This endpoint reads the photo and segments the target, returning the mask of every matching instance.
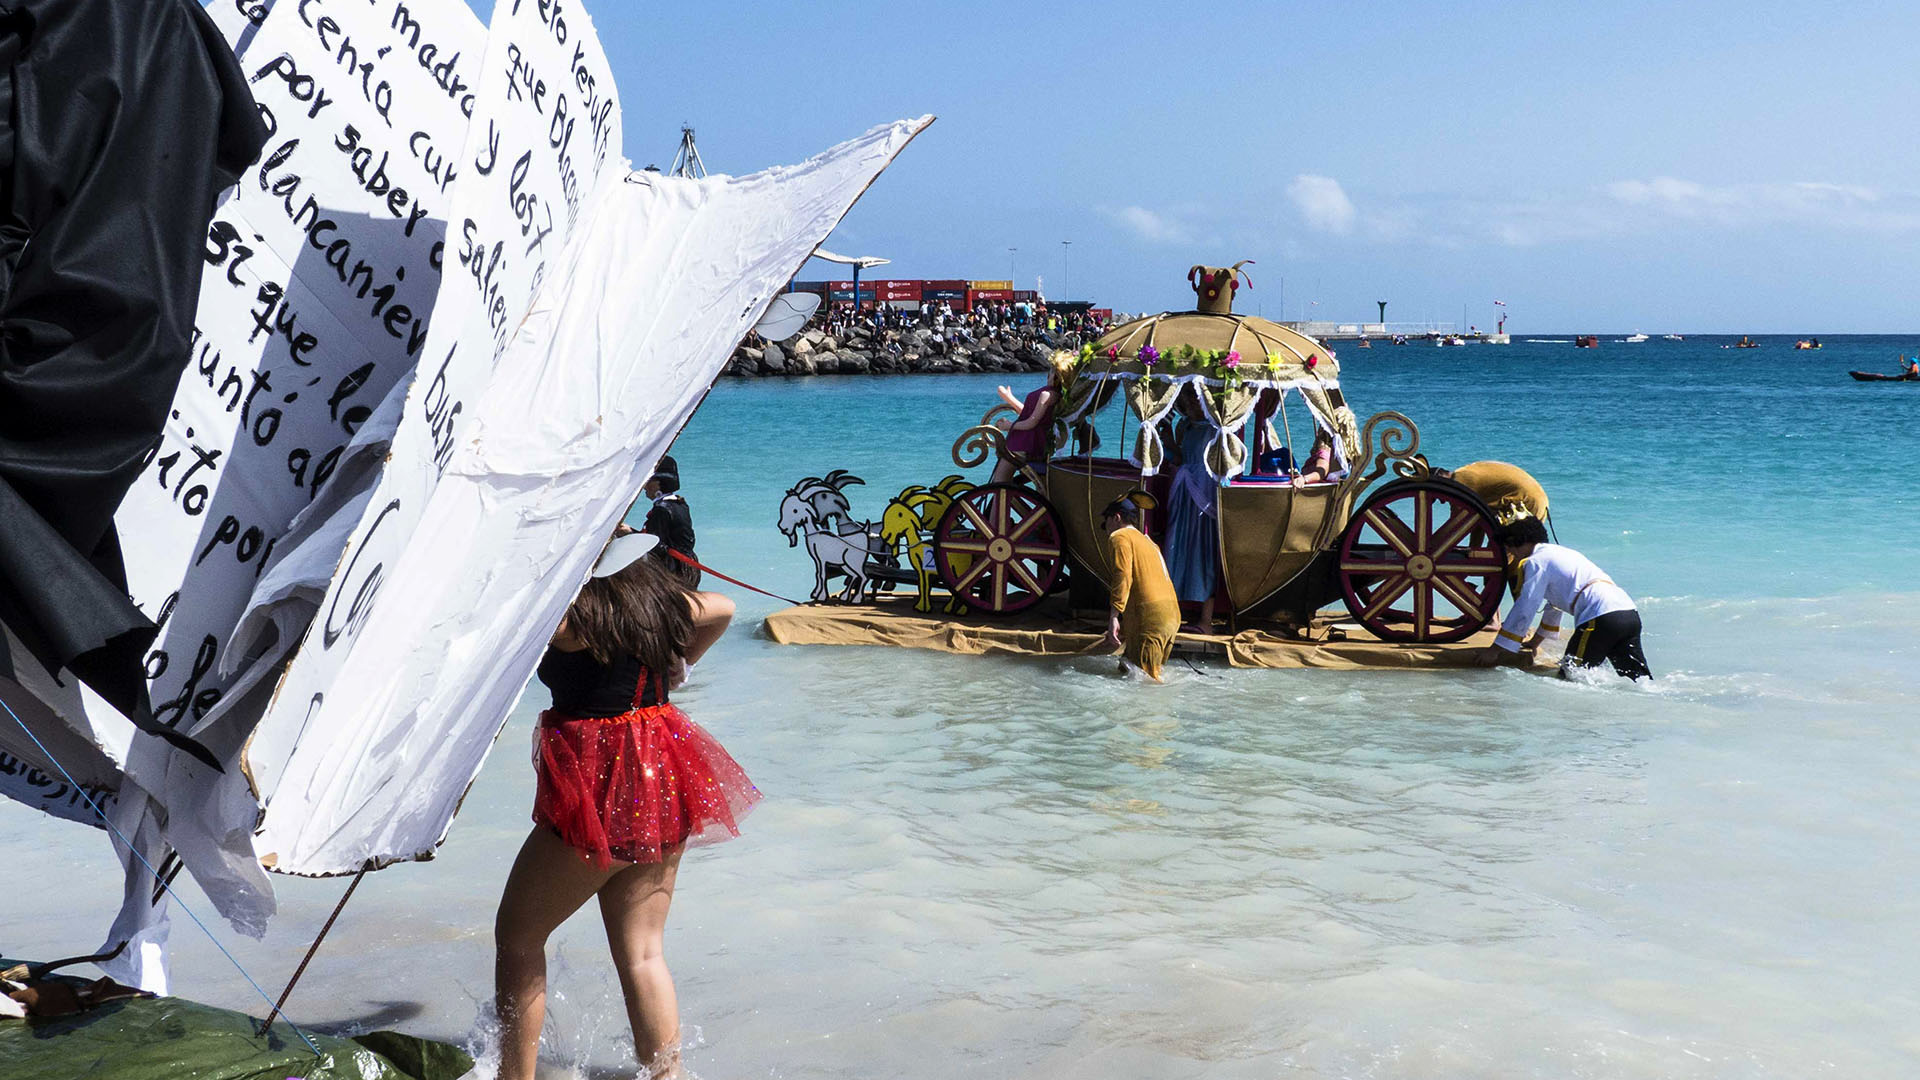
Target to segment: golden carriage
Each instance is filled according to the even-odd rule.
[[[1220,591],[1232,620],[1307,625],[1316,611],[1339,598],[1358,622],[1383,641],[1455,642],[1484,627],[1496,612],[1505,576],[1505,556],[1494,537],[1495,515],[1472,490],[1425,463],[1414,424],[1399,412],[1379,412],[1360,424],[1345,401],[1334,354],[1313,338],[1262,318],[1231,313],[1238,268],[1196,267],[1190,277],[1199,299],[1198,310],[1149,316],[1117,326],[1075,355],[1055,357],[1065,368],[1046,461],[1017,460],[1021,482],[980,485],[954,496],[928,538],[934,566],[947,589],[976,609],[1012,613],[1037,604],[1071,572],[1077,606],[1096,607],[1113,571],[1112,550],[1098,518],[1107,503],[1136,489],[1165,489],[1164,423],[1179,406],[1203,415],[1213,434],[1205,453],[1207,478],[1217,485]],[[1002,404],[960,436],[954,447],[954,463],[968,469],[1008,453],[1001,421],[1015,411]],[[1333,468],[1324,483],[1295,484],[1289,456],[1321,432],[1331,441]],[[1103,454],[1102,430],[1119,437]]]

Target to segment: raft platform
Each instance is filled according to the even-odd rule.
[[[857,605],[824,603],[792,606],[767,616],[762,625],[767,638],[784,645],[872,645],[922,649],[964,655],[1071,656],[1116,655],[1100,643],[1106,627],[1100,618],[1073,612],[1059,595],[1016,615],[954,614],[916,612],[912,593]],[[1173,656],[1226,661],[1230,667],[1281,669],[1428,669],[1472,667],[1477,651],[1495,640],[1491,628],[1453,645],[1384,642],[1345,618],[1319,617],[1297,637],[1288,627],[1267,623],[1246,624],[1232,634],[1180,634]]]

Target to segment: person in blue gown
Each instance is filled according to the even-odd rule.
[[[1165,542],[1166,560],[1179,600],[1201,605],[1198,621],[1182,628],[1194,633],[1211,633],[1220,565],[1218,523],[1218,483],[1206,470],[1206,454],[1219,432],[1192,395],[1198,388],[1183,390],[1176,406],[1183,418],[1176,432],[1178,467],[1174,475],[1168,506]]]

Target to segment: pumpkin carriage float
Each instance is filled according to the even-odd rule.
[[[795,545],[804,534],[816,565],[814,600],[881,601],[867,610],[921,619],[968,615],[969,629],[1016,624],[1032,630],[1037,613],[1103,615],[1114,562],[1100,514],[1112,500],[1145,489],[1163,507],[1172,481],[1165,427],[1176,412],[1205,427],[1204,471],[1217,527],[1218,605],[1232,627],[1297,641],[1315,635],[1317,612],[1337,602],[1376,643],[1437,646],[1463,641],[1489,626],[1505,586],[1505,553],[1494,536],[1498,523],[1522,512],[1545,516],[1545,494],[1520,470],[1490,462],[1451,473],[1431,467],[1419,453],[1419,431],[1408,417],[1388,410],[1360,422],[1344,400],[1335,356],[1316,340],[1268,320],[1232,313],[1230,301],[1242,275],[1237,267],[1193,269],[1198,309],[1144,317],[1119,325],[1077,353],[1055,354],[1057,395],[1045,451],[1025,456],[1009,448],[1008,427],[1021,410],[998,404],[954,442],[953,463],[965,471],[997,460],[1011,465],[1012,479],[974,484],[958,473],[899,493],[876,523],[855,522],[845,488],[863,481],[840,472],[804,480],[786,494],[780,525]],[[1302,484],[1292,452],[1317,440],[1332,452],[1325,478]],[[812,634],[774,618],[767,625],[775,640],[852,642],[860,635]],[[887,594],[902,586],[916,589],[912,615]],[[1141,528],[1157,536],[1165,515],[1149,509]]]

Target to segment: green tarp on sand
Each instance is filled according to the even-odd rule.
[[[170,997],[119,1001],[73,1016],[43,1019],[0,1019],[0,1080],[335,1080],[456,1080],[472,1068],[470,1057],[453,1046],[383,1031],[351,1039],[309,1034],[324,1055],[318,1058],[289,1028],[279,1022],[266,1037],[255,1037],[256,1020],[244,1014]]]

